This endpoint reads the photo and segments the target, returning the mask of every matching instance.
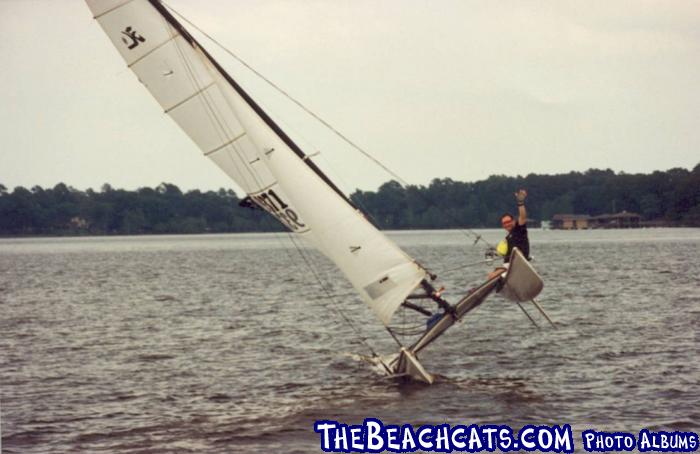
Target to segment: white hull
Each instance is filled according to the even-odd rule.
[[[511,301],[518,302],[527,302],[532,300],[543,290],[543,281],[539,275],[519,250],[516,247],[511,254],[509,269],[502,278],[501,288],[498,293]]]

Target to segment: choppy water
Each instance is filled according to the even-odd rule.
[[[242,235],[0,240],[0,410],[3,452],[318,452],[320,445],[312,423],[319,418],[359,424],[368,415],[389,423],[500,423],[518,428],[527,423],[572,424],[576,433],[587,428],[637,433],[642,428],[695,431],[700,428],[700,285],[700,229],[654,229],[629,231],[530,231],[535,263],[547,284],[539,300],[561,328],[535,330],[517,308],[495,296],[420,356],[427,368],[442,375],[435,385],[399,384],[382,379],[351,354],[368,352],[327,300],[295,248],[284,235]],[[406,232],[389,234],[407,251],[437,271],[450,284],[446,296],[453,301],[484,277],[487,267],[455,268],[481,259],[482,250],[459,232]],[[336,302],[380,351],[392,352],[393,343],[330,265],[314,255],[313,262],[336,297]],[[481,231],[491,241],[501,238],[501,231]]]

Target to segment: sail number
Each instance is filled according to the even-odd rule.
[[[302,223],[297,213],[292,209],[271,189],[258,195],[253,195],[252,198],[263,208],[274,216],[293,231],[297,231],[307,226],[303,223]]]

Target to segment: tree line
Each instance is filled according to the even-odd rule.
[[[4,235],[135,234],[177,234],[212,232],[248,232],[282,230],[276,221],[268,219],[259,211],[240,207],[238,198],[234,191],[225,189],[203,192],[196,190],[184,193],[175,185],[164,183],[155,188],[141,188],[135,191],[116,189],[105,183],[99,192],[90,189],[81,191],[60,183],[48,190],[35,185],[31,190],[19,186],[10,193],[0,184],[0,234]]]
[[[485,180],[471,183],[436,178],[427,186],[402,186],[394,181],[387,182],[374,191],[356,191],[349,197],[380,229],[421,229],[497,227],[502,213],[516,210],[512,193],[518,188],[527,188],[529,195],[527,202],[528,217],[535,220],[547,220],[556,214],[582,214],[595,215],[625,211],[637,213],[646,221],[658,221],[665,225],[700,226],[700,163],[691,171],[679,168],[645,174],[629,174],[597,169],[553,175],[530,175],[513,177],[494,175]],[[198,190],[183,192],[175,185],[164,183],[155,188],[143,188],[133,191],[115,189],[106,183],[99,192],[91,189],[81,191],[61,183],[46,189],[36,186],[30,189],[17,187],[11,192],[0,183],[0,235],[72,235],[255,232],[283,230],[282,225],[263,212],[240,206],[241,199],[230,189],[203,192]]]
[[[657,221],[664,225],[677,225],[700,226],[700,163],[691,171],[679,168],[645,174],[616,173],[611,170],[591,169],[585,172],[571,172],[566,174],[544,175],[533,174],[514,177],[495,175],[481,181],[472,183],[454,181],[450,179],[434,179],[429,186],[409,186],[405,189],[395,182],[384,183],[376,192],[356,191],[352,196],[353,200],[372,216],[380,227],[390,229],[410,229],[499,227],[502,214],[516,211],[513,193],[519,188],[526,188],[529,195],[526,203],[529,220],[549,220],[556,214],[584,214],[594,216],[625,211],[639,214],[646,221]]]

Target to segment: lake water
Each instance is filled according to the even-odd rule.
[[[546,286],[539,300],[560,328],[548,328],[531,306],[526,307],[543,327],[536,330],[518,308],[495,295],[420,355],[426,369],[440,374],[435,385],[401,384],[383,378],[356,357],[369,352],[360,337],[384,354],[396,350],[395,344],[330,263],[311,254],[312,266],[326,287],[325,291],[285,234],[22,239],[0,239],[0,417],[3,453],[127,452],[319,452],[320,443],[312,428],[315,420],[330,419],[354,425],[371,416],[393,424],[508,424],[517,430],[525,424],[571,424],[577,434],[586,429],[638,432],[642,429],[700,431],[700,229],[647,229],[620,231],[530,231],[531,249]],[[400,246],[439,274],[447,285],[446,299],[453,301],[484,279],[489,266],[460,267],[483,259],[483,248],[458,231],[388,233]],[[494,244],[504,235],[499,230],[478,231]],[[340,312],[354,323],[348,326]]]

